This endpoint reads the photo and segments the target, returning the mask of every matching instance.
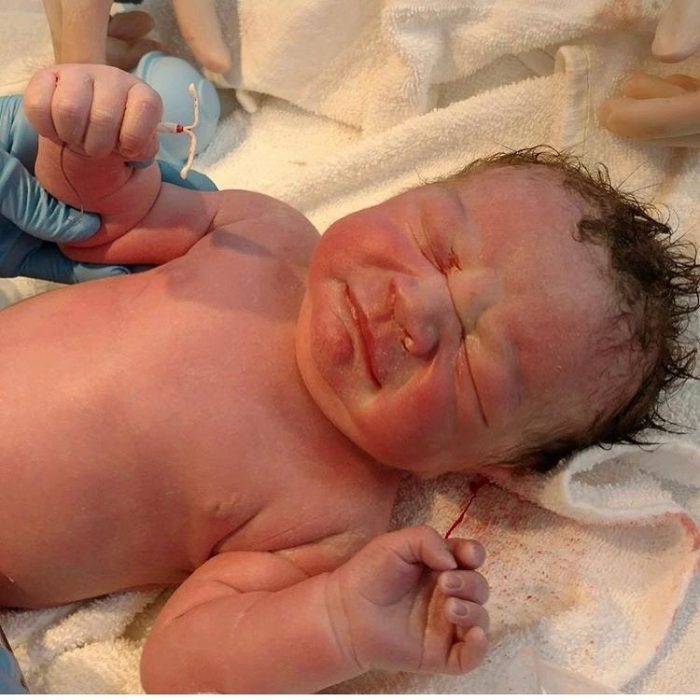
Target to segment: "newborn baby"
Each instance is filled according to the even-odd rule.
[[[161,183],[157,166],[134,170],[125,162],[154,154],[160,107],[157,95],[130,75],[105,66],[65,65],[40,72],[27,87],[24,107],[42,138],[36,173],[54,196],[102,215],[103,228],[90,242],[63,250],[81,261],[163,264],[147,272],[70,287],[22,302],[2,312],[0,432],[2,439],[0,528],[0,601],[7,606],[43,607],[111,592],[182,583],[159,616],[143,651],[142,678],[146,691],[311,692],[372,669],[459,673],[477,666],[486,651],[486,582],[477,571],[485,556],[478,542],[443,538],[426,526],[386,533],[402,469],[424,479],[448,472],[498,474],[510,465],[545,465],[575,447],[625,436],[654,422],[656,394],[670,381],[667,358],[684,356],[671,332],[678,298],[669,296],[668,265],[680,255],[666,241],[667,230],[629,202],[565,164],[532,152],[479,163],[462,175],[415,189],[337,221],[321,238],[307,219],[280,201],[247,191],[196,192]],[[649,259],[645,291],[626,268],[613,221],[636,221],[630,261]]]

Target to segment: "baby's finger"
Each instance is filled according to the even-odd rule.
[[[484,607],[475,603],[462,600],[458,598],[449,598],[445,601],[444,612],[447,621],[459,627],[461,631],[459,635],[461,639],[467,630],[475,626],[480,627],[484,632],[488,632],[489,626],[489,617],[487,612]]]
[[[92,102],[89,121],[86,128],[83,146],[85,153],[96,158],[106,157],[116,149],[119,140],[121,127],[125,108],[127,92],[127,86],[122,84],[108,84],[98,80],[94,85]]]
[[[469,629],[465,634],[464,640],[453,645],[449,654],[447,666],[447,672],[455,674],[460,674],[468,672],[477,667],[483,660],[486,654],[488,647],[488,641],[484,630],[476,626]]]
[[[447,539],[448,546],[457,561],[460,568],[469,569],[476,569],[483,565],[486,558],[486,552],[483,546],[477,541],[458,538]]]
[[[639,71],[636,71],[626,78],[622,85],[622,94],[628,97],[638,99],[643,99],[667,97],[673,97],[687,91],[683,88],[660,77]]]
[[[70,66],[59,72],[51,107],[51,115],[58,139],[63,143],[73,146],[82,146],[91,112],[94,88],[92,75],[84,71],[71,71]]]
[[[57,82],[57,74],[55,70],[49,69],[44,69],[35,74],[26,87],[23,102],[23,107],[27,118],[39,135],[46,137],[57,143],[60,143],[53,121],[51,111],[51,106]]]
[[[621,97],[603,101],[598,110],[598,116],[602,125],[618,135],[643,139],[666,138],[691,135],[700,131],[700,93],[687,92],[671,98],[655,98],[639,100],[627,97]]]
[[[441,573],[438,579],[438,584],[440,589],[445,595],[471,601],[482,605],[487,602],[489,595],[489,588],[488,583],[482,575],[475,571],[454,570]]]
[[[162,104],[160,96],[154,90],[144,83],[138,82],[130,87],[120,131],[118,149],[121,155],[132,160],[144,159],[155,156],[157,149],[154,137],[157,125],[162,117]]]

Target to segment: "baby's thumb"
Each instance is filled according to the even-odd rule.
[[[662,14],[659,20],[651,50],[654,57],[664,62],[677,62],[686,58],[700,49],[700,2],[696,0],[671,0],[669,6]]]

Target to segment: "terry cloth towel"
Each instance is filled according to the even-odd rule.
[[[428,483],[405,482],[394,513],[395,527],[425,521],[444,533],[468,503],[455,535],[480,538],[491,554],[485,569],[491,585],[492,650],[484,666],[463,678],[371,673],[335,688],[344,692],[537,692],[522,652],[534,649],[541,659],[612,688],[636,692],[697,692],[700,655],[700,586],[696,576],[700,511],[700,432],[695,430],[684,439],[674,439],[652,452],[626,446],[585,451],[547,477],[518,478],[506,484],[486,483],[477,488],[464,477],[450,476]],[[671,67],[656,66],[648,57],[653,3],[581,0],[577,3],[494,2],[468,4],[483,10],[444,27],[439,42],[457,47],[456,30],[468,37],[471,26],[480,40],[463,44],[450,82],[435,81],[421,87],[436,101],[413,112],[387,88],[384,107],[377,105],[377,94],[348,68],[347,91],[356,90],[363,115],[340,121],[317,107],[266,96],[255,115],[234,111],[223,120],[214,145],[195,163],[222,187],[250,188],[281,198],[304,211],[321,230],[334,219],[431,178],[455,172],[472,159],[495,151],[544,143],[572,150],[589,162],[605,161],[613,180],[672,210],[681,232],[697,233],[699,154],[622,141],[597,128],[593,109],[631,67],[700,75],[698,61]],[[138,652],[161,599],[152,594],[129,593],[46,611],[5,611],[0,620],[16,650],[31,688],[44,692],[130,692],[138,690]],[[700,389],[696,383],[686,387],[672,402],[672,415],[696,429],[700,422]],[[0,288],[8,302],[42,286],[6,280]],[[433,26],[436,15],[416,13],[413,31],[416,41]],[[366,115],[406,114],[392,124]],[[358,42],[354,47],[362,66],[372,63]],[[159,16],[167,17],[169,3],[150,3]],[[465,2],[414,4],[455,9]],[[382,14],[399,3],[377,1]],[[255,3],[242,1],[240,10],[254,12]],[[613,28],[602,29],[602,18],[612,18]],[[330,35],[325,26],[317,26],[320,36]],[[528,53],[512,56],[513,47]],[[376,49],[368,38],[367,53]]]
[[[470,76],[503,57],[566,42],[590,33],[605,33],[622,28],[632,22],[650,27],[659,7],[659,1],[562,3],[558,0],[519,1],[485,0],[306,0],[282,3],[277,0],[216,0],[222,28],[234,58],[232,70],[221,76],[209,75],[221,85],[282,98],[305,109],[369,131],[385,129],[439,106],[439,86]],[[167,24],[168,11],[159,0],[145,1],[158,18],[162,37],[170,46],[186,50],[173,23]]]

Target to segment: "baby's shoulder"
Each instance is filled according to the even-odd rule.
[[[217,198],[216,212],[211,221],[210,231],[232,231],[252,237],[261,245],[270,245],[289,248],[289,253],[298,252],[306,259],[318,242],[319,233],[310,221],[299,211],[281,200],[260,193],[243,190],[229,190],[210,194]]]

